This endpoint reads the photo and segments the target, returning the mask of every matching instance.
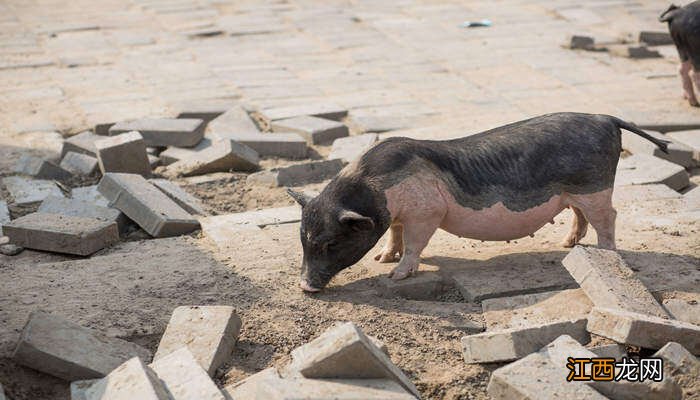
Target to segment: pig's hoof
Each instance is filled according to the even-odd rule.
[[[390,272],[389,277],[394,280],[401,280],[406,278],[416,272],[417,267],[408,267],[399,265]]]
[[[389,263],[396,262],[400,259],[401,255],[400,253],[394,252],[390,252],[382,251],[381,253],[377,254],[374,258],[375,260],[380,262],[381,263]]]

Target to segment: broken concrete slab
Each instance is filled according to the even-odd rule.
[[[98,379],[90,379],[86,380],[80,380],[71,382],[70,386],[71,400],[87,400],[87,390],[94,384],[100,380]]]
[[[393,380],[418,398],[419,394],[414,384],[392,362],[353,322],[348,322],[336,326],[328,330],[312,341],[292,351],[292,360],[286,371],[291,375],[298,373],[307,378],[326,379],[366,379],[381,378]]]
[[[340,138],[333,141],[332,147],[328,159],[340,159],[347,163],[351,162],[358,158],[376,143],[378,136],[376,133],[368,133],[359,135]]]
[[[20,158],[15,166],[14,172],[29,175],[39,179],[60,180],[66,180],[72,178],[72,173],[68,171],[51,161],[37,157],[25,155]]]
[[[641,42],[651,46],[668,45],[674,44],[672,37],[668,31],[641,31],[638,38],[639,42]]]
[[[151,183],[164,193],[186,211],[191,214],[205,215],[204,207],[200,200],[187,192],[174,182],[164,179],[150,179],[149,182]]]
[[[101,139],[95,142],[100,169],[103,174],[110,172],[131,173],[150,176],[151,170],[145,143],[140,133],[133,131],[126,133]]]
[[[202,140],[206,124],[201,119],[181,118],[145,118],[136,120],[121,122],[115,124],[109,128],[109,135],[112,136],[134,131],[139,132],[142,136],[144,141],[147,146],[165,147],[169,146],[190,147],[197,145]]]
[[[663,152],[658,146],[646,139],[636,134],[625,131],[622,132],[622,148],[633,154],[644,154],[654,156],[669,161],[687,168],[695,164],[693,157],[693,148],[674,140],[670,137],[659,132],[649,131],[645,132],[655,138],[669,142],[667,145],[668,153]]]
[[[130,174],[108,173],[103,176],[98,186],[99,192],[109,200],[111,206],[120,210],[147,232],[154,237],[163,237],[183,235],[199,228],[199,222],[139,174]]]
[[[264,109],[262,113],[268,120],[273,121],[301,116],[311,116],[339,121],[347,116],[347,110],[337,105],[330,103],[318,103],[316,104],[309,104],[293,106],[288,106]]]
[[[670,341],[678,342],[694,354],[700,354],[700,326],[680,321],[664,319],[658,317],[620,310],[594,307],[589,315],[587,328],[590,332],[622,343],[654,349],[659,349]]]
[[[577,283],[561,265],[543,263],[533,265],[521,266],[504,265],[500,266],[487,265],[469,269],[452,275],[452,279],[466,301],[474,302],[497,297],[504,297],[541,292],[577,288]]]
[[[64,197],[48,196],[41,204],[37,210],[39,213],[64,215],[88,218],[93,218],[109,222],[115,222],[122,233],[128,221],[125,215],[117,209],[97,205],[90,202],[73,198],[69,199]]]
[[[3,233],[10,238],[12,244],[32,249],[85,256],[92,254],[119,241],[119,233],[117,225],[114,221],[106,221],[94,218],[89,218],[54,214],[32,213],[16,219],[3,226]]]
[[[652,356],[658,357],[663,359],[664,367],[664,379],[668,378],[673,381],[679,386],[682,393],[681,398],[686,399],[696,397],[700,388],[700,361],[681,345],[674,342],[669,342]]]
[[[95,205],[105,207],[109,207],[109,202],[98,190],[98,185],[90,185],[92,186],[79,187],[71,189],[71,198],[82,201],[88,202]]]
[[[259,185],[272,187],[289,186],[300,186],[312,183],[318,183],[332,178],[340,172],[344,166],[344,162],[338,158],[333,160],[327,160],[313,161],[275,168],[266,171],[262,171],[252,174],[247,177],[247,183],[255,185]]]
[[[240,171],[250,172],[258,169],[259,157],[257,153],[252,149],[244,145],[231,140],[219,140],[208,147],[195,153],[189,157],[178,161],[166,167],[166,174],[176,176],[188,176],[205,174],[213,172]]]
[[[406,279],[397,281],[386,277],[379,277],[379,283],[383,286],[380,290],[380,295],[386,297],[400,297],[413,300],[431,300],[435,298],[444,291],[445,285],[442,278],[439,274],[432,272],[422,272],[410,279]]]
[[[203,369],[187,347],[183,347],[161,358],[149,365],[159,378],[165,385],[173,400],[188,400],[192,399],[213,400],[224,400],[224,396],[210,377]]]
[[[94,330],[83,327],[55,315],[40,311],[34,311],[30,315],[12,357],[17,363],[69,381],[97,378],[101,378],[129,359],[137,357],[145,361],[149,360],[151,356],[149,351],[135,344],[120,339],[108,337]]]
[[[561,321],[546,324],[534,325],[524,328],[514,328],[465,336],[462,339],[463,356],[467,364],[512,361],[523,357],[538,350],[558,337],[565,334],[573,337],[581,343],[587,343],[591,340],[586,328],[586,318],[577,320]]]
[[[234,139],[235,135],[244,134],[259,134],[260,132],[256,124],[242,107],[237,106],[228,110],[213,120],[208,124],[206,136],[213,141]]]
[[[164,384],[150,368],[146,366],[142,360],[138,358],[132,358],[122,364],[112,371],[104,378],[94,384],[86,390],[86,396],[87,400],[129,400],[133,399],[148,400],[172,400],[173,398],[168,392]]]
[[[576,245],[561,262],[577,282],[594,305],[598,307],[616,308],[623,310],[664,318],[669,318],[668,314],[629,267],[616,251]]]
[[[267,133],[263,134],[257,133],[242,133],[240,134],[231,135],[231,139],[237,142],[245,145],[253,149],[261,156],[280,157],[294,159],[301,159],[307,157],[308,149],[306,140],[297,133]]]
[[[664,307],[674,319],[686,322],[700,326],[700,293],[694,292],[672,291],[661,294],[661,302]]]
[[[485,299],[482,302],[483,316],[488,331],[503,329],[521,328],[567,320],[575,320],[585,318],[592,308],[592,304],[582,289],[569,289],[569,290],[528,294],[516,296]]]
[[[693,130],[685,130],[670,132],[666,135],[671,139],[683,144],[687,146],[693,150],[693,157],[695,161],[700,161],[700,130],[697,129]]]
[[[348,128],[343,123],[327,119],[310,116],[300,116],[291,118],[278,120],[273,121],[271,126],[274,132],[294,132],[299,134],[306,139],[309,144],[330,144],[336,139],[348,136],[349,132]]]
[[[67,138],[63,143],[61,154],[61,159],[69,152],[74,152],[79,154],[83,154],[95,157],[97,156],[97,150],[94,143],[98,140],[104,139],[104,137],[93,133],[90,131],[86,131]]]
[[[228,214],[221,215],[202,218],[202,226],[214,226],[219,225],[223,226],[228,225],[250,225],[257,226],[261,228],[269,225],[273,225],[299,222],[301,218],[301,209],[297,204],[285,207],[270,208],[259,210]]]
[[[209,138],[206,137],[195,146],[190,148],[186,148],[171,146],[169,147],[158,155],[161,165],[166,166],[183,159],[190,157],[200,151],[211,146],[212,142],[213,141]]]
[[[680,190],[689,185],[689,179],[688,174],[683,167],[657,157],[644,154],[636,154],[629,157],[621,159],[618,164],[615,182],[615,186],[652,184],[661,183],[666,185],[675,190]]]
[[[91,175],[98,171],[98,162],[97,158],[84,154],[76,153],[71,151],[66,154],[61,161],[60,167],[72,174],[79,175]]]
[[[59,188],[53,181],[45,180],[38,180],[15,176],[2,178],[2,181],[12,198],[14,204],[21,206],[29,206],[34,205],[42,201],[50,195],[59,196],[63,196],[62,192]]]
[[[242,323],[232,306],[182,306],[176,308],[172,313],[171,318],[160,342],[153,361],[158,361],[182,347],[186,346],[204,370],[212,377],[216,369],[228,360],[237,340]]]

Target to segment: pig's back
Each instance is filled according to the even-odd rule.
[[[581,194],[598,192],[612,186],[621,147],[619,129],[610,116],[570,113],[556,113],[518,122],[464,138],[446,141],[424,141],[405,138],[391,138],[380,143],[365,153],[358,164],[359,172],[363,175],[381,181],[383,187],[390,187],[413,174],[429,168],[445,183],[456,200],[461,206],[476,209],[488,207],[500,201],[512,211],[521,211],[536,206],[563,192]]]

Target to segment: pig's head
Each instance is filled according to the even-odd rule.
[[[349,195],[344,199],[337,189],[337,182],[332,182],[320,195],[314,198],[288,189],[288,193],[302,206],[300,236],[303,252],[300,287],[306,292],[317,292],[324,288],[336,274],[359,261],[377,242],[389,226],[388,212],[380,205],[383,199],[377,199],[375,193],[363,186],[342,187],[340,191]]]

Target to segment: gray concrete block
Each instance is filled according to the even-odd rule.
[[[151,154],[147,154],[147,157],[151,170],[155,169],[160,163],[160,161],[159,157]]]
[[[417,389],[411,381],[391,361],[354,323],[348,322],[329,329],[316,339],[292,351],[292,361],[288,367],[288,373],[292,375],[299,373],[306,378],[327,379],[373,379],[380,378],[393,380],[415,396],[419,396]]]
[[[186,211],[191,214],[205,215],[204,207],[200,200],[187,192],[175,183],[165,179],[150,179],[149,182],[151,183],[164,193]]]
[[[103,174],[110,172],[129,173],[133,173],[148,176],[152,174],[145,143],[142,137],[138,132],[133,131],[128,133],[122,134],[116,136],[104,138],[95,142],[100,169]]]
[[[182,306],[176,308],[173,312],[170,320],[161,340],[154,358],[154,363],[185,346],[186,346],[204,370],[212,377],[216,369],[229,359],[237,340],[242,323],[240,319],[233,308],[229,306]]]
[[[186,148],[170,146],[165,150],[161,152],[158,156],[160,160],[161,165],[166,166],[183,159],[185,159],[194,155],[198,152],[202,150],[211,146],[212,140],[206,137],[195,146],[191,148]]]
[[[689,179],[688,174],[683,167],[662,159],[653,156],[642,154],[636,154],[619,161],[616,175],[615,186],[632,185],[640,185],[661,183],[666,185],[675,190],[679,190],[689,185]]]
[[[668,153],[663,152],[658,146],[646,139],[636,134],[626,131],[622,131],[622,148],[633,154],[644,154],[654,156],[674,163],[685,167],[689,167],[695,164],[693,157],[693,148],[674,140],[670,137],[659,132],[649,131],[645,132],[658,139],[668,141]]]
[[[231,139],[239,143],[246,145],[256,151],[260,156],[267,157],[280,157],[294,159],[301,159],[307,157],[308,149],[306,140],[296,133],[242,133],[240,134],[231,135]]]
[[[54,214],[32,213],[16,219],[3,226],[3,233],[10,238],[11,243],[26,248],[86,256],[111,245],[119,241],[119,234],[117,224],[112,221],[106,221],[98,219]]]
[[[595,50],[595,40],[592,36],[578,35],[571,35],[566,42],[566,46],[570,49]]]
[[[27,323],[24,327],[17,345],[12,357],[17,363],[69,381],[98,378],[105,376],[124,362],[134,357],[147,361],[152,357],[149,351],[135,344],[119,339],[106,336],[94,330],[83,327],[57,316],[41,311],[34,311],[30,315]]]
[[[10,214],[8,209],[7,202],[4,201],[0,201],[0,236],[4,235],[3,234],[2,231],[2,225],[4,225],[10,222],[11,220]]]
[[[186,347],[183,347],[161,358],[148,366],[156,373],[158,377],[165,385],[173,400],[189,400],[193,399],[204,400],[224,400],[224,396],[206,372],[202,368],[192,354]]]
[[[86,400],[172,400],[174,399],[168,392],[164,384],[150,368],[146,366],[142,360],[138,358],[132,358],[119,366],[111,372],[104,378],[94,384],[86,390]]]
[[[317,183],[332,178],[340,172],[344,165],[343,161],[338,158],[333,160],[326,160],[314,161],[275,168],[267,171],[263,171],[252,174],[247,177],[247,182],[250,184],[273,187],[286,186],[300,186],[312,183]]]
[[[635,46],[623,45],[611,45],[607,47],[609,52],[614,55],[621,57],[636,59],[657,58],[661,58],[662,56],[660,52],[654,49],[651,49],[644,45]]]
[[[181,103],[174,106],[178,118],[200,119],[206,122],[208,122],[218,117],[227,111],[236,106],[236,102],[228,99],[203,99],[201,100],[194,100]]]
[[[208,124],[207,131],[207,136],[213,141],[234,139],[235,135],[244,134],[256,134],[260,132],[257,126],[242,107],[237,106],[230,109],[213,120]]]
[[[590,332],[622,343],[654,349],[659,349],[672,340],[682,345],[695,355],[700,354],[700,326],[680,321],[665,319],[653,316],[619,310],[594,307],[588,318],[587,328]]]
[[[108,173],[103,177],[98,186],[99,192],[110,201],[111,206],[120,210],[147,232],[154,237],[163,237],[183,235],[199,228],[199,224],[194,218],[158,189],[141,176],[134,174],[126,174]]]
[[[498,297],[504,297],[541,292],[569,289],[578,287],[575,281],[561,265],[544,263],[529,265],[512,265],[494,266],[490,265],[471,268],[467,271],[452,274],[452,279],[464,298],[471,302]]]
[[[14,171],[18,173],[29,175],[39,179],[60,180],[65,180],[72,177],[72,173],[68,171],[51,161],[45,160],[41,158],[32,156],[25,155],[20,158],[15,166]]]
[[[293,106],[287,106],[263,109],[262,113],[268,120],[272,121],[302,116],[311,116],[339,121],[347,116],[347,110],[337,105],[330,103],[319,103],[315,104],[309,104]]]
[[[675,342],[669,342],[654,354],[653,357],[658,357],[663,359],[667,366],[670,366],[672,370],[675,370],[682,373],[688,374],[694,371],[700,371],[700,360],[697,358],[681,345]],[[700,377],[700,373],[693,376],[696,378]]]
[[[64,141],[61,153],[61,159],[69,152],[73,152],[92,156],[96,158],[97,150],[94,143],[98,140],[104,139],[104,137],[93,133],[90,131],[86,131],[70,137]]]
[[[291,206],[272,208],[228,214],[202,218],[202,223],[203,227],[206,225],[213,227],[217,226],[236,225],[251,225],[260,227],[264,227],[268,225],[273,225],[299,222],[301,217],[301,208],[296,204]]]
[[[615,358],[616,360],[620,360],[624,357],[627,357],[627,352],[625,346],[618,344],[609,344],[605,345],[594,346],[589,349],[598,357],[611,358]]]
[[[120,122],[115,124],[109,128],[109,135],[111,136],[134,131],[138,131],[143,137],[143,139],[147,146],[157,146],[164,147],[168,146],[189,147],[195,146],[202,140],[206,124],[201,119],[169,118],[146,118],[130,121]]]
[[[600,307],[613,308],[665,318],[669,315],[646,288],[616,251],[607,250],[590,247],[575,246],[561,262],[574,278],[595,306]]]
[[[365,134],[340,138],[333,141],[332,147],[328,159],[340,159],[345,162],[349,163],[357,159],[376,143],[378,136],[375,132]]]
[[[569,289],[569,290],[528,294],[515,296],[486,299],[482,301],[483,316],[488,331],[516,328],[522,328],[568,320],[576,320],[585,318],[592,308],[592,304],[582,289]]]
[[[672,291],[663,294],[661,302],[664,307],[674,319],[682,321],[700,326],[700,293],[692,292]]]
[[[585,343],[590,342],[590,337],[586,329],[586,319],[560,321],[546,324],[534,325],[524,328],[514,328],[497,331],[487,332],[462,337],[463,355],[466,363],[482,363],[512,361],[526,356],[538,350],[561,335],[570,335],[580,342]]]
[[[700,161],[700,130],[697,129],[693,130],[687,130],[670,132],[666,135],[673,140],[683,144],[687,146],[693,150],[693,157],[695,161]]]
[[[109,202],[98,190],[97,185],[90,185],[92,186],[79,187],[71,189],[71,198],[82,201],[88,202],[95,205],[105,207],[109,207]]]
[[[668,31],[640,31],[638,41],[651,46],[664,45],[670,45],[674,44],[672,37]]]
[[[244,145],[231,140],[221,140],[214,143],[210,146],[186,158],[169,165],[167,168],[167,174],[177,176],[185,176],[200,175],[214,172],[241,171],[253,171],[258,169],[259,157],[255,151]]]
[[[68,198],[52,196],[48,196],[41,204],[37,210],[39,213],[52,214],[89,218],[93,218],[109,222],[115,222],[120,232],[124,232],[125,227],[128,222],[127,217],[117,209],[108,207],[100,206],[90,202],[73,198]]]
[[[433,272],[422,272],[417,275],[407,279],[397,281],[386,277],[380,277],[379,282],[382,287],[379,294],[386,297],[400,297],[413,300],[433,300],[443,292],[445,287],[442,277],[438,274]]]
[[[70,386],[71,400],[87,400],[87,390],[94,384],[100,380],[98,379],[89,379],[87,380],[83,380],[75,381],[71,382]]]
[[[97,172],[99,167],[97,158],[89,155],[77,153],[71,151],[66,154],[61,161],[60,167],[72,174],[79,175],[91,175]]]
[[[327,119],[310,116],[300,116],[291,118],[278,120],[272,122],[272,130],[276,132],[294,132],[299,134],[306,139],[309,144],[330,144],[336,139],[348,136],[349,132],[348,128],[343,123]]]
[[[62,192],[59,188],[53,181],[43,180],[37,180],[16,176],[2,178],[2,181],[12,198],[14,204],[21,206],[30,206],[40,202],[50,195],[59,196],[63,196]]]

